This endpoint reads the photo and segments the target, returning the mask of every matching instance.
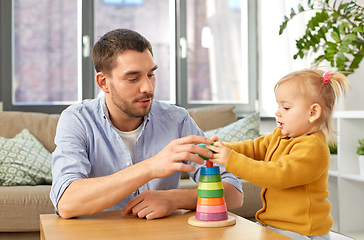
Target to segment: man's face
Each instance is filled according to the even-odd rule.
[[[110,76],[106,76],[109,92],[109,99],[112,101],[107,101],[109,111],[113,114],[122,115],[133,118],[140,118],[145,116],[149,113],[154,96],[155,82],[155,75],[154,73],[157,67],[150,52],[147,49],[142,53],[132,50],[126,50],[117,56],[116,63],[116,67],[111,71]]]

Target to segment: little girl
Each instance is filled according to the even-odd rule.
[[[332,113],[335,102],[338,98],[341,90],[345,94],[349,85],[345,76],[340,73],[324,72],[320,70],[308,69],[291,73],[281,79],[274,88],[276,100],[279,107],[276,113],[278,126],[271,134],[252,140],[228,143],[221,143],[216,136],[212,138],[215,142],[213,146],[206,146],[216,152],[210,161],[216,162],[226,166],[226,170],[250,182],[262,187],[261,198],[264,206],[256,214],[257,221],[262,225],[294,239],[329,239],[329,232],[334,222],[330,214],[331,204],[326,198],[329,196],[328,187],[329,152],[324,129],[332,140],[333,138]]]

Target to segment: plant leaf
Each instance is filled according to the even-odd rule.
[[[290,18],[292,19],[296,14],[293,8],[291,8]]]
[[[337,48],[335,48],[327,47],[324,52],[325,52],[326,55],[330,56],[330,55],[334,56],[337,52],[338,51]]]
[[[316,63],[325,59],[329,62],[331,66],[343,71],[345,70],[347,74],[353,73],[360,63],[364,58],[364,8],[356,4],[356,0],[345,1],[329,0],[307,0],[307,8],[306,9],[299,3],[296,11],[292,8],[289,16],[284,16],[284,21],[280,26],[280,30],[279,34],[281,35],[291,19],[295,16],[302,12],[319,9],[311,19],[306,23],[306,30],[304,34],[296,43],[297,53],[292,57],[295,59],[304,57],[311,53],[316,53],[321,49],[325,52],[314,60]],[[316,9],[314,7],[315,3],[319,3]]]
[[[280,25],[279,35],[281,35],[286,27],[287,25],[287,21],[286,21],[281,24],[283,25]]]
[[[341,40],[339,34],[337,32],[333,31],[332,33],[331,31],[331,36],[336,42],[340,42]]]
[[[337,48],[337,43],[329,42],[329,41],[325,43],[329,46],[328,47],[335,49]]]
[[[339,7],[338,8],[339,11],[344,9],[350,4],[348,3],[340,3]]]
[[[351,31],[356,33],[359,32],[363,32],[363,27],[361,26],[357,26],[359,27],[355,27],[351,29]]]
[[[306,11],[305,10],[301,4],[299,2],[298,7],[299,13]]]
[[[335,8],[337,0],[335,0],[333,4],[333,8]]]
[[[355,3],[350,2],[344,10],[344,14],[346,15],[355,7]]]
[[[339,51],[343,53],[347,53],[350,52],[350,47],[349,49],[348,45],[342,45],[339,47]]]
[[[353,56],[355,56],[350,66],[351,69],[356,69],[358,68],[361,61],[363,60],[364,56],[364,47],[360,52],[355,55]]]
[[[352,41],[351,42],[355,39],[357,38],[357,34],[355,33],[351,33],[347,35],[346,36],[344,39],[348,39]]]
[[[337,53],[337,61],[339,61],[343,63],[344,62],[349,62],[349,59],[345,57],[344,53],[340,51]]]
[[[325,55],[321,55],[317,57],[314,61],[314,63],[318,63],[322,61],[323,59],[324,61]]]

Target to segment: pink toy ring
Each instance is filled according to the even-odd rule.
[[[219,213],[204,213],[196,212],[196,216],[194,217],[198,220],[203,221],[220,221],[227,220],[228,218],[228,214],[227,212]]]
[[[207,213],[217,213],[226,212],[227,210],[226,204],[220,205],[211,205],[209,206],[205,205],[201,205],[197,204],[196,212]]]

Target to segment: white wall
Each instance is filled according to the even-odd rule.
[[[258,74],[259,78],[259,97],[261,116],[274,116],[276,109],[275,99],[273,89],[276,82],[285,75],[293,71],[300,70],[304,68],[309,68],[314,57],[307,59],[299,59],[293,60],[293,56],[297,51],[295,45],[295,40],[302,36],[305,31],[298,26],[305,26],[311,17],[302,14],[294,17],[294,19],[288,23],[287,27],[282,35],[278,35],[279,27],[283,20],[284,15],[289,15],[292,6],[296,10],[299,0],[280,0],[270,1],[267,0],[263,1],[258,1],[258,57],[259,70]],[[336,109],[339,110],[364,110],[364,60],[354,74],[349,75],[348,79],[352,87],[348,92],[346,98],[340,101]],[[321,64],[324,70],[331,70],[329,64]],[[364,0],[357,0],[358,4],[364,6]],[[268,14],[272,12],[276,14]]]
[[[351,88],[348,93],[344,101],[344,105],[342,110],[364,110],[364,60],[363,60],[360,65],[358,69],[355,72],[355,73],[348,76],[348,79],[351,85],[352,90]],[[357,4],[363,6],[364,6],[364,0],[357,0]]]
[[[351,90],[349,90],[343,104],[344,106],[340,110],[364,110],[364,60],[363,60],[360,65],[360,66],[356,71],[354,74],[348,76],[348,79],[351,86]]]
[[[296,10],[299,0],[277,0],[273,1],[266,0],[262,1],[258,1],[258,60],[259,69],[258,74],[259,103],[261,116],[266,117],[273,117],[277,107],[275,100],[273,89],[276,82],[281,78],[290,72],[310,67],[311,59],[302,59],[293,60],[292,55],[296,53],[295,40],[303,35],[304,30],[300,31],[297,26],[305,26],[312,16],[297,15],[294,20],[290,21],[284,33],[279,36],[279,27],[283,21],[284,15],[289,15],[292,6]],[[336,110],[364,110],[364,59],[355,73],[347,76],[352,88],[349,90],[345,99],[342,97],[336,107]],[[275,120],[266,120],[261,121],[261,133],[271,132],[275,127]],[[364,0],[356,0],[359,5],[364,6]],[[328,65],[322,70],[331,70]],[[270,14],[274,11],[274,15]]]

